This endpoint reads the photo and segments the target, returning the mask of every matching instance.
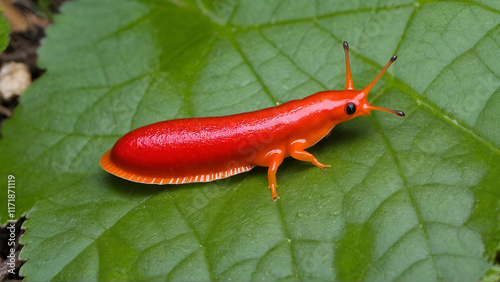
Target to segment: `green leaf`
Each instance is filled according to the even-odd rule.
[[[0,15],[0,52],[4,51],[7,46],[8,46],[9,40],[9,35],[10,31],[9,26],[7,21],[3,15]]]
[[[482,281],[487,282],[499,281],[500,279],[500,265],[495,265],[491,267],[483,278]]]
[[[487,1],[465,2],[403,1],[254,1],[246,0],[192,1],[86,0],[66,3],[51,27],[40,51],[40,63],[48,71],[30,87],[12,119],[5,123],[0,148],[1,175],[12,174],[16,177],[16,215],[28,213],[21,257],[28,260],[21,270],[28,280],[136,280],[163,279],[194,280],[264,279],[379,280],[479,280],[486,273],[498,248],[500,204],[500,132],[497,114],[500,110],[500,7]],[[328,89],[345,88],[344,39],[350,43],[355,88],[365,87],[394,53],[400,58],[372,91],[368,101],[376,105],[404,110],[407,116],[403,119],[381,112],[338,125],[330,136],[308,150],[331,167],[326,173],[309,164],[287,158],[278,171],[280,201],[271,202],[265,168],[207,184],[159,186],[135,184],[109,175],[99,167],[99,158],[122,135],[135,128],[158,121],[183,117],[225,115],[263,108]],[[2,223],[7,220],[6,208],[1,207]]]

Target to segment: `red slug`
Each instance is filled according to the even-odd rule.
[[[102,156],[100,163],[104,170],[114,175],[131,181],[150,184],[175,184],[212,181],[248,171],[255,166],[268,167],[268,178],[273,200],[278,199],[276,173],[284,158],[290,156],[298,160],[307,161],[324,170],[329,166],[319,161],[304,149],[312,146],[328,134],[336,124],[361,116],[367,115],[373,110],[388,112],[404,117],[403,112],[371,105],[366,101],[368,93],[397,57],[393,56],[387,64],[372,82],[360,91],[354,89],[350,67],[347,42],[343,42],[346,64],[346,89],[338,91],[322,91],[302,99],[290,101],[280,105],[251,112],[219,117],[189,118],[164,121],[138,128],[121,137],[112,148]]]

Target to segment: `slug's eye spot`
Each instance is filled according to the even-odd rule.
[[[353,115],[356,111],[356,107],[354,103],[349,103],[348,105],[347,103],[345,110],[348,115]]]

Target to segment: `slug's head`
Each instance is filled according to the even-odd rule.
[[[349,60],[349,50],[348,43],[344,41],[344,48],[346,63],[346,91],[343,91],[342,97],[343,105],[340,105],[342,112],[346,120],[362,115],[366,115],[370,114],[371,110],[376,110],[391,113],[402,117],[406,116],[403,112],[386,108],[370,105],[367,101],[367,95],[377,82],[390,66],[397,58],[396,56],[391,57],[390,61],[386,65],[372,82],[362,90],[358,91],[354,89]]]

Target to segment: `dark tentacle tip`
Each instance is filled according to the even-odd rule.
[[[397,56],[395,55],[392,57],[391,57],[390,61],[394,62],[397,58]]]
[[[345,50],[349,50],[349,47],[347,42],[345,41],[344,40],[343,45]]]
[[[401,117],[405,117],[405,113],[401,111],[397,111],[396,114]]]

